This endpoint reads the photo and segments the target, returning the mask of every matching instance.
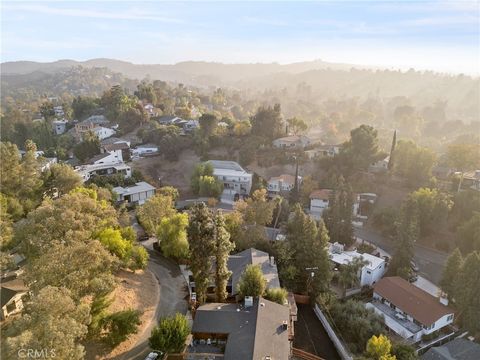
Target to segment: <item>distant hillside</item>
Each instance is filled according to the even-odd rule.
[[[85,61],[61,60],[49,63],[43,63],[26,61],[6,62],[1,65],[2,74],[26,74],[37,71],[51,73],[74,66],[81,66],[89,68],[98,67],[104,67],[134,79],[142,79],[148,75],[152,78],[168,81],[183,82],[195,85],[222,85],[248,79],[280,73],[294,74],[316,69],[348,70],[355,65],[328,63],[319,60],[308,62],[303,62],[281,65],[277,63],[265,64],[226,64],[210,62],[194,61],[183,62],[172,65],[148,64],[135,64],[128,62],[110,59],[94,59]]]

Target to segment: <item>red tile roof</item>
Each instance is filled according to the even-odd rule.
[[[400,309],[424,325],[429,326],[442,317],[446,315],[455,313],[452,309],[440,303],[439,299],[431,295],[400,277],[399,276],[382,278],[374,287],[374,292],[386,299]]]

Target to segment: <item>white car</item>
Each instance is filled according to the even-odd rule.
[[[147,360],[154,360],[158,358],[159,354],[154,352],[152,352],[144,359]]]

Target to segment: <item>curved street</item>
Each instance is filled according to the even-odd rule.
[[[185,280],[178,265],[171,260],[164,257],[156,251],[153,250],[153,245],[154,239],[152,238],[142,243],[148,250],[150,257],[147,269],[153,273],[157,279],[160,287],[160,299],[155,312],[155,316],[150,323],[148,327],[144,329],[142,335],[133,348],[115,358],[119,360],[144,360],[150,351],[148,341],[152,328],[157,324],[159,319],[166,316],[173,315],[177,312],[184,314],[187,312],[187,305],[186,298],[188,293]]]

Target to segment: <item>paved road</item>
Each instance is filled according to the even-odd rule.
[[[433,249],[428,248],[418,244],[415,244],[414,249],[414,259],[419,269],[419,274],[437,285],[439,284],[448,255]],[[380,234],[370,229],[362,228],[355,228],[354,231],[356,236],[360,238],[371,242],[380,247],[392,255],[395,251],[393,242],[387,239]]]
[[[160,318],[180,312],[184,314],[187,312],[187,303],[185,300],[187,293],[186,283],[177,264],[170,260],[162,256],[157,252],[153,250],[153,239],[143,242],[149,253],[150,257],[149,263],[147,268],[155,275],[159,283],[160,289],[160,301],[157,307],[155,315],[155,319],[143,333],[133,348],[129,351],[117,357],[118,360],[144,360],[150,351],[148,344],[148,339],[152,329],[156,324]]]

